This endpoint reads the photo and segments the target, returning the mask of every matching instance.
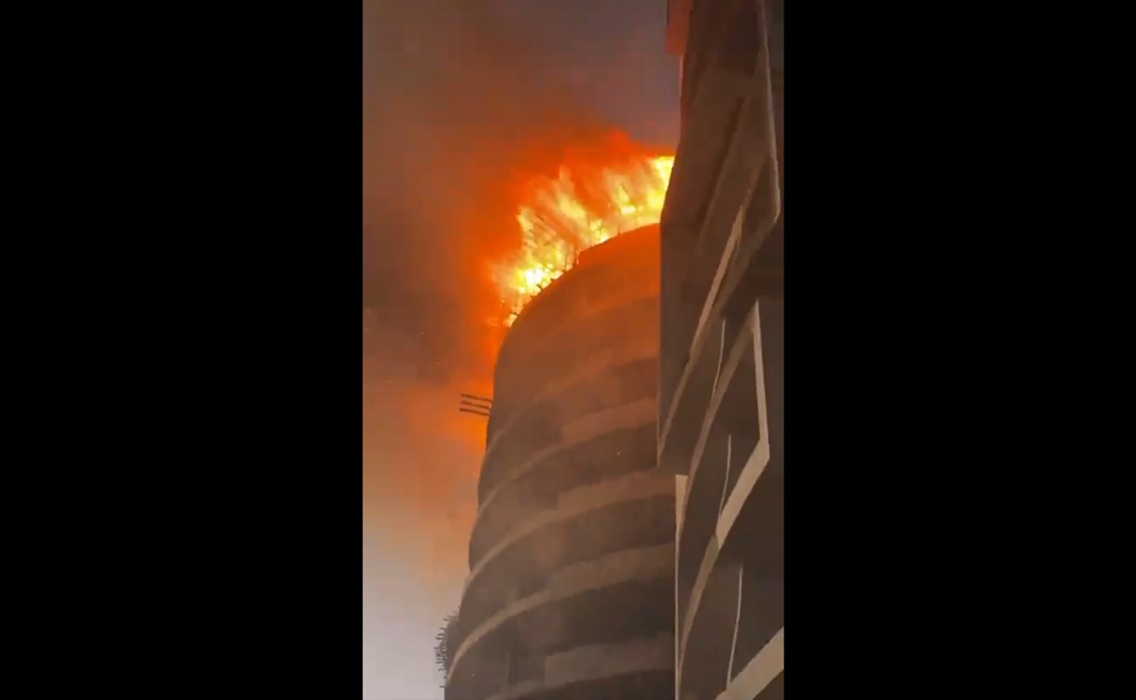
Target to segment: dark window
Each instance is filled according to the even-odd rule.
[[[761,36],[757,0],[743,0],[729,25],[720,49],[719,58],[719,65],[727,70],[750,75],[756,66]]]

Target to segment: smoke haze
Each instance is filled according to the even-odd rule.
[[[487,265],[518,247],[521,234],[515,220],[517,187],[528,174],[553,174],[564,151],[590,147],[617,127],[641,141],[672,147],[677,136],[677,69],[663,53],[664,4],[660,0],[535,2],[524,0],[363,0],[363,166],[364,384],[363,388],[364,628],[365,697],[423,698],[440,696],[433,670],[433,636],[444,615],[456,605],[467,570],[466,546],[476,507],[476,482],[484,440],[484,419],[457,412],[459,391],[491,395],[491,369],[499,337],[487,321],[500,315],[500,301],[487,276]],[[412,663],[392,651],[418,634],[422,644]],[[390,673],[412,674],[410,686],[382,681]],[[415,601],[386,599],[396,590]]]
[[[497,339],[487,323],[499,303],[485,273],[487,261],[520,245],[511,190],[519,173],[540,168],[563,141],[601,130],[600,121],[569,100],[541,64],[542,55],[507,33],[489,4],[438,0],[419,0],[413,3],[370,2],[365,4],[364,133],[364,268],[365,292],[364,393],[365,510],[367,523],[413,524],[438,532],[428,549],[419,541],[411,547],[433,560],[461,550],[475,504],[471,502],[485,421],[456,411],[459,390],[491,395],[490,374]],[[443,574],[453,582],[453,571],[419,571]]]

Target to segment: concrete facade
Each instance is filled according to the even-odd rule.
[[[469,543],[469,572],[453,637],[454,650],[445,685],[446,700],[509,700],[525,698],[671,697],[674,673],[674,478],[657,468],[658,226],[627,233],[582,254],[579,264],[538,295],[520,315],[505,339],[496,368],[493,407],[478,490],[479,510]]]
[[[783,0],[668,0],[667,49],[682,58],[681,138],[661,223],[659,465],[674,477],[676,488],[675,696],[681,700],[782,699],[784,682],[783,465],[783,149],[782,145],[783,43]]]

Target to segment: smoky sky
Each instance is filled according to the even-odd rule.
[[[615,126],[646,142],[672,146],[676,136],[677,73],[662,52],[665,5],[659,0],[627,2],[604,0],[425,0],[396,2],[373,0],[364,3],[363,135],[364,139],[364,302],[377,326],[407,339],[420,380],[442,382],[482,369],[477,336],[482,316],[488,290],[479,261],[515,247],[520,236],[512,217],[516,209],[501,189],[537,158],[542,145],[588,138],[593,132]]]
[[[673,148],[677,139],[678,91],[677,63],[664,53],[665,1],[649,0],[363,0],[363,18],[363,451],[364,563],[364,677],[364,697],[440,698],[433,675],[433,635],[443,616],[456,605],[465,573],[469,529],[476,512],[476,482],[484,440],[484,420],[458,413],[458,391],[490,394],[495,337],[487,325],[498,303],[484,263],[516,250],[520,240],[512,184],[527,174],[549,174],[559,148],[591,140],[614,128],[649,146]],[[415,601],[390,600],[387,588],[404,579],[398,590],[415,592]],[[422,650],[408,656],[396,650],[408,645]]]

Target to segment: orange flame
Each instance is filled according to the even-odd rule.
[[[537,178],[527,183],[516,218],[522,233],[520,249],[493,267],[493,275],[504,310],[503,325],[510,326],[525,305],[550,283],[572,267],[581,251],[626,232],[659,222],[675,157],[635,153],[622,155],[597,166],[594,161],[560,165],[557,178]]]

